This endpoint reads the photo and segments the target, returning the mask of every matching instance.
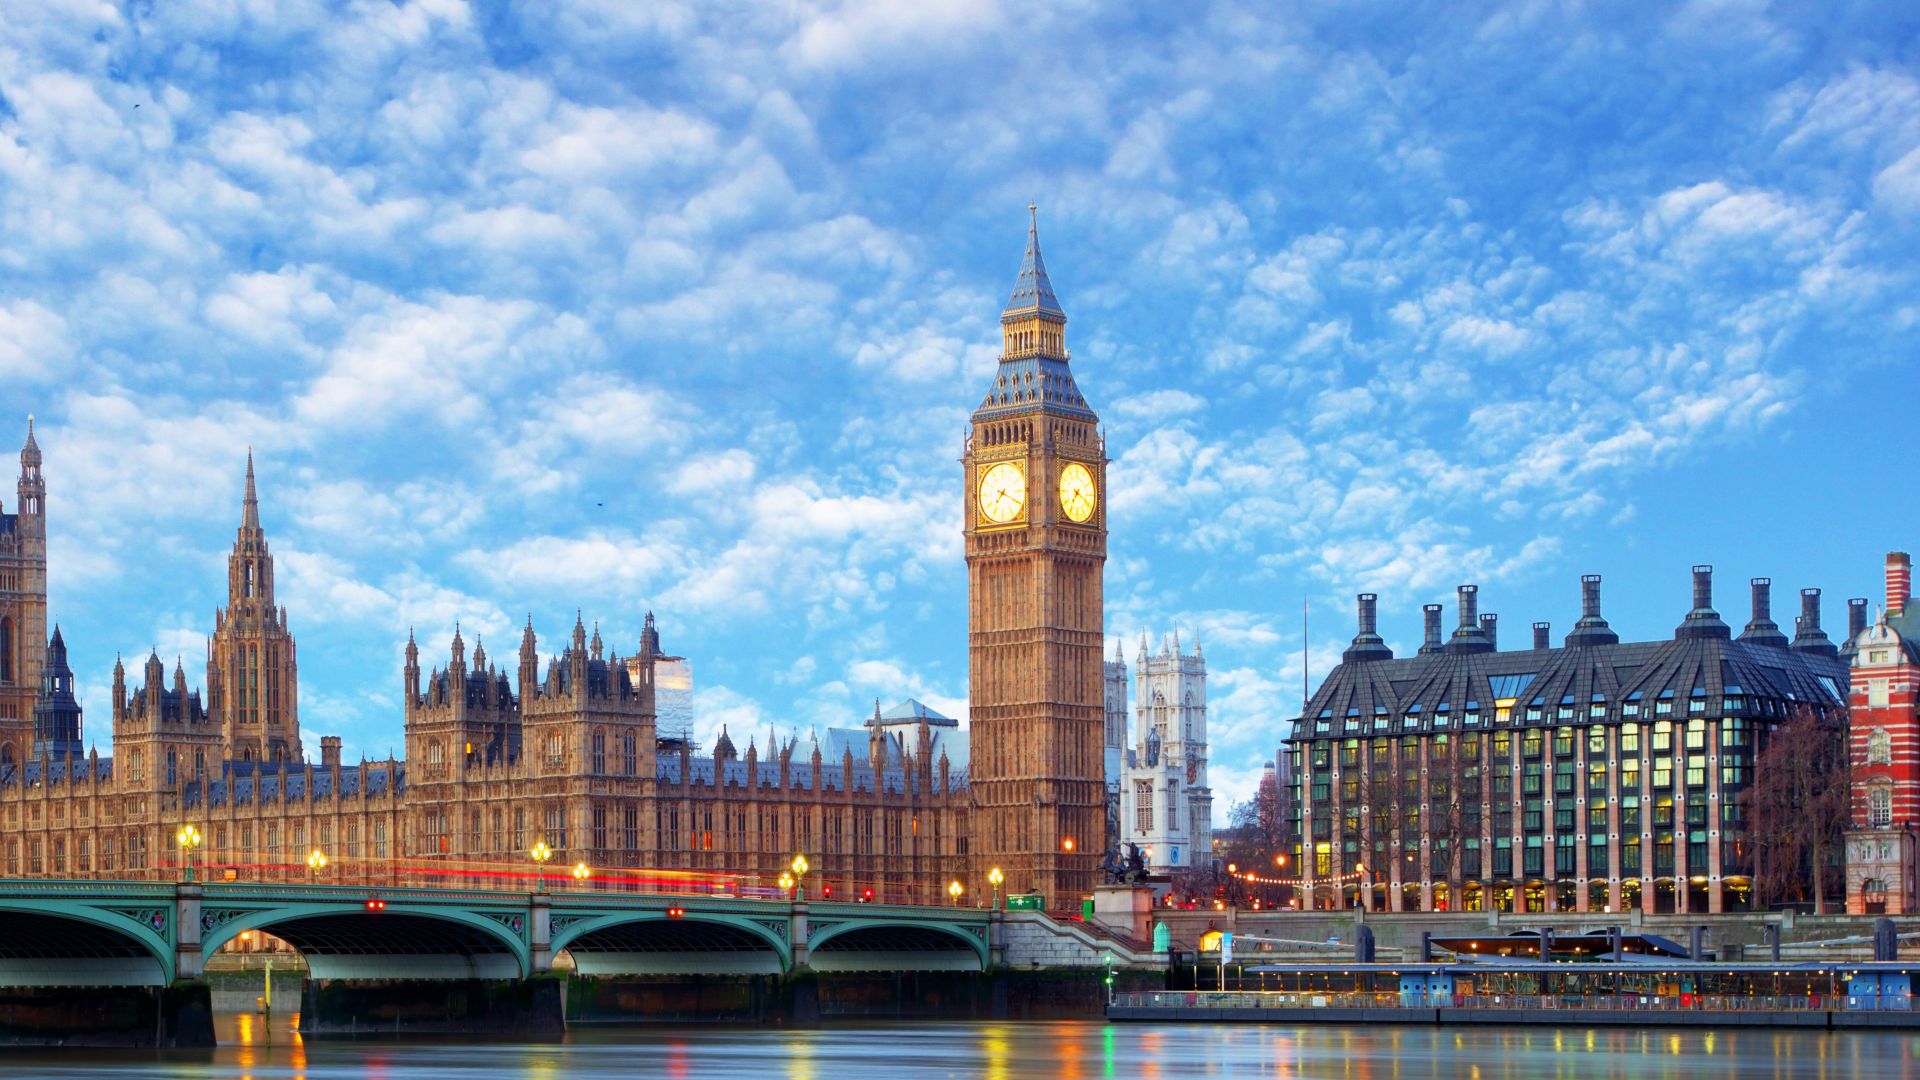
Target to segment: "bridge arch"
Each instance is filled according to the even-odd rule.
[[[518,979],[530,974],[530,953],[523,937],[525,914],[516,915],[523,927],[517,931],[499,918],[449,907],[391,901],[383,911],[366,911],[364,899],[351,903],[302,903],[278,905],[239,912],[203,930],[202,951],[209,956],[247,930],[260,930],[284,940],[303,956],[313,979]]]
[[[819,971],[886,970],[941,970],[984,971],[989,961],[986,941],[952,922],[871,918],[824,923],[815,929],[809,944],[810,966]]]
[[[677,917],[659,910],[621,912],[557,924],[550,939],[553,954],[568,950],[580,975],[650,974],[783,974],[791,968],[791,952],[784,930],[784,918],[757,920],[744,915],[691,911]]]
[[[165,986],[175,977],[175,955],[166,933],[174,913],[171,903],[129,903],[124,911],[39,898],[0,898],[0,986]]]

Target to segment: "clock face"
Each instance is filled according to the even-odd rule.
[[[1077,523],[1087,522],[1093,515],[1097,504],[1097,492],[1094,479],[1086,466],[1077,462],[1071,462],[1063,469],[1060,477],[1059,490],[1062,510],[1069,519]]]
[[[979,512],[984,521],[995,524],[1005,524],[1023,518],[1026,499],[1026,478],[1022,466],[1016,462],[1008,461],[994,464],[981,474],[978,495]]]

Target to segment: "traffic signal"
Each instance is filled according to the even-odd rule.
[[[872,888],[864,888],[861,897],[862,902],[871,902],[874,896],[874,892]]]
[[[365,909],[369,912],[378,912],[383,911],[386,907],[386,900],[376,897],[369,897],[365,903]]]

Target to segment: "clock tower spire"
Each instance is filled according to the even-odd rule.
[[[974,809],[970,846],[977,878],[996,866],[1006,874],[1008,891],[1041,891],[1050,906],[1070,906],[1093,887],[1105,832],[1103,568],[1106,554],[1104,447],[1098,421],[1073,380],[1065,340],[1066,321],[1041,257],[1035,208],[1031,206],[1027,247],[1013,292],[1001,315],[1003,350],[994,377],[972,418],[963,461],[965,550],[969,577],[970,788]]]

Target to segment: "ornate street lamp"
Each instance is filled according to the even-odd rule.
[[[954,907],[958,907],[960,898],[964,891],[964,888],[958,880],[954,880],[950,884],[947,891],[952,899]]]
[[[796,854],[791,862],[790,867],[794,880],[794,900],[804,900],[804,879],[810,868],[810,864],[804,854]]]
[[[1004,881],[1004,875],[1001,869],[996,866],[990,869],[988,879],[992,888],[992,910],[998,910],[1000,901],[999,896],[1000,888]]]
[[[543,840],[538,840],[530,851],[530,855],[539,868],[538,873],[538,891],[545,891],[544,867],[553,857],[555,851]]]
[[[309,867],[313,879],[317,882],[321,872],[326,866],[328,862],[326,855],[318,848],[314,848],[307,857],[306,862]]]
[[[572,875],[578,884],[583,886],[591,876],[591,871],[588,865],[583,861],[576,863],[572,870]]]
[[[203,842],[203,836],[194,824],[181,824],[176,833],[176,842],[182,851],[184,867],[184,881],[193,882],[193,853]]]

